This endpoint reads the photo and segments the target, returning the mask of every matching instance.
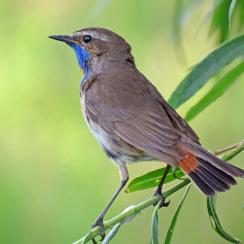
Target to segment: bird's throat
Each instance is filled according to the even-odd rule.
[[[78,63],[80,67],[83,71],[84,72],[84,76],[82,80],[83,82],[86,79],[89,73],[88,60],[89,62],[90,55],[87,51],[78,45],[73,45],[75,44],[69,46],[71,46],[71,47],[75,52]]]

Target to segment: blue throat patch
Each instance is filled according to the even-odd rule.
[[[75,52],[77,60],[79,65],[82,69],[84,73],[84,77],[82,78],[81,83],[86,79],[89,73],[88,62],[90,55],[86,50],[79,46],[79,45],[72,44],[70,45],[69,45]]]

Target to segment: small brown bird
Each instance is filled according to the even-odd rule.
[[[86,121],[91,131],[109,158],[118,166],[121,176],[121,183],[106,207],[99,216],[93,226],[100,226],[101,236],[104,238],[103,219],[107,211],[129,178],[127,168],[127,163],[149,160],[155,160],[166,162],[168,166],[155,193],[161,197],[162,205],[167,205],[161,193],[163,183],[170,166],[179,166],[205,195],[213,195],[217,192],[222,192],[229,189],[231,185],[236,184],[234,177],[244,177],[244,171],[223,161],[206,150],[200,145],[198,136],[177,112],[170,106],[146,77],[137,70],[131,51],[131,47],[123,38],[111,31],[101,28],[87,28],[75,32],[70,35],[54,35],[49,37],[64,42],[74,49],[79,64],[84,73],[80,86],[80,99]]]

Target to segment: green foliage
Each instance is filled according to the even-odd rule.
[[[126,192],[129,193],[146,189],[154,187],[156,187],[159,183],[165,170],[165,168],[161,168],[150,172],[138,177],[137,177],[130,182],[126,189]],[[185,174],[178,168],[177,168],[174,170],[171,168],[168,173],[164,183],[168,183],[173,181],[174,180],[183,176]]]
[[[232,0],[228,11],[228,16],[229,28],[230,30],[231,26],[232,21],[235,8],[237,4],[237,1],[239,0]]]
[[[167,233],[166,236],[164,243],[165,244],[170,244],[171,242],[174,231],[178,217],[185,200],[191,186],[191,184],[189,184],[185,191],[183,196],[180,202],[174,215],[169,228]]]
[[[150,244],[159,244],[158,231],[158,214],[157,212],[160,204],[160,200],[159,203],[157,205],[154,209],[152,214],[151,229],[151,235]]]
[[[210,105],[217,99],[224,94],[225,91],[232,85],[236,82],[238,77],[244,72],[244,63],[241,63],[231,70],[220,79],[215,84],[207,93],[205,96],[194,105],[193,105],[187,113],[185,119],[188,121],[192,120],[195,117],[206,108]]]
[[[231,152],[222,156],[222,158],[224,161],[228,161],[235,157],[237,155],[244,150],[244,141],[241,141]]]
[[[217,32],[218,34],[218,42],[221,43],[227,39],[229,34],[230,18],[232,18],[233,14],[233,8],[234,10],[233,3],[231,6],[232,1],[230,0],[222,0],[220,1],[214,1],[214,7],[212,11],[213,12],[211,20],[210,29],[210,34]]]
[[[243,28],[244,12],[244,1],[240,0],[213,0],[212,3],[211,9],[206,12],[201,13],[203,21],[202,24],[209,24],[209,35],[217,35],[216,42],[219,44],[225,41],[229,38],[232,30],[235,34],[240,33]],[[186,20],[191,20],[193,13],[198,10],[196,9],[205,1],[201,0],[192,0],[183,5],[183,1],[176,1],[175,6],[175,16],[173,24],[173,36],[175,41],[176,47],[181,44],[181,31],[182,27],[186,22]],[[237,28],[236,27],[234,31],[230,28],[235,24]]]
[[[241,242],[238,240],[234,238],[225,231],[222,226],[218,217],[216,210],[216,196],[212,196],[214,197],[207,197],[207,206],[208,212],[210,219],[211,224],[214,230],[222,237],[226,240],[232,243],[236,243],[240,244]]]
[[[213,77],[219,73],[223,68],[232,62],[236,59],[244,55],[244,35],[242,35],[222,45],[213,51],[203,59],[200,63],[196,65],[188,75],[179,84],[177,88],[170,97],[169,102],[174,108],[176,108],[189,99]]]
[[[218,1],[213,1],[213,6],[211,22],[210,27],[210,34],[214,34],[217,33],[218,38],[216,42],[221,43],[227,40],[230,34],[232,24],[235,19],[238,25],[239,26],[238,31],[240,31],[243,26],[243,15],[244,5],[242,0],[220,0]]]

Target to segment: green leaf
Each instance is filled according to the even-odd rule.
[[[211,224],[214,230],[222,237],[226,240],[232,243],[241,243],[240,241],[234,238],[225,231],[221,225],[220,221],[219,220],[218,216],[216,212],[216,196],[211,196],[207,197],[207,206],[208,212],[210,219]]]
[[[221,43],[227,39],[229,32],[229,11],[231,3],[231,0],[219,0],[213,2],[215,6],[214,7],[211,21],[210,30],[210,34],[212,34],[216,32],[218,33],[218,43]]]
[[[108,244],[113,238],[117,233],[119,231],[121,224],[122,223],[117,223],[107,235],[102,242],[102,244]]]
[[[159,244],[158,233],[158,215],[157,211],[159,207],[160,201],[159,202],[156,207],[155,207],[152,215],[151,230],[151,238],[150,243],[153,244]]]
[[[187,188],[180,202],[174,215],[169,228],[167,233],[166,236],[164,244],[170,244],[171,242],[172,237],[174,232],[174,228],[175,228],[178,217],[181,209],[188,193],[191,186],[191,183]]]
[[[230,5],[228,13],[229,25],[229,29],[230,29],[232,21],[233,15],[234,10],[236,6],[237,0],[232,0]]]
[[[237,18],[237,23],[238,31],[242,31],[243,30],[244,22],[244,1],[240,0],[242,1],[239,1],[237,2],[236,11],[238,13],[237,17],[239,14],[239,18]]]
[[[125,191],[128,193],[129,193],[146,189],[151,188],[158,186],[159,183],[163,175],[165,168],[163,168],[155,170],[143,175],[136,178],[131,181]],[[166,178],[164,183],[167,183],[172,181],[184,175],[184,174],[178,167],[175,171],[175,174],[173,169],[171,168]]]
[[[216,49],[208,55],[198,64],[192,70],[179,85],[173,93],[169,100],[170,105],[176,108],[178,107],[187,100],[195,94],[200,88],[206,84],[208,80],[216,75],[223,68],[237,58],[244,55],[244,34],[222,45]]]
[[[195,105],[189,110],[185,118],[188,121],[192,120],[195,117],[207,107],[222,95],[230,86],[234,84],[234,83],[237,79],[244,71],[244,63],[241,63],[234,68],[230,71],[212,87],[204,97]]]

